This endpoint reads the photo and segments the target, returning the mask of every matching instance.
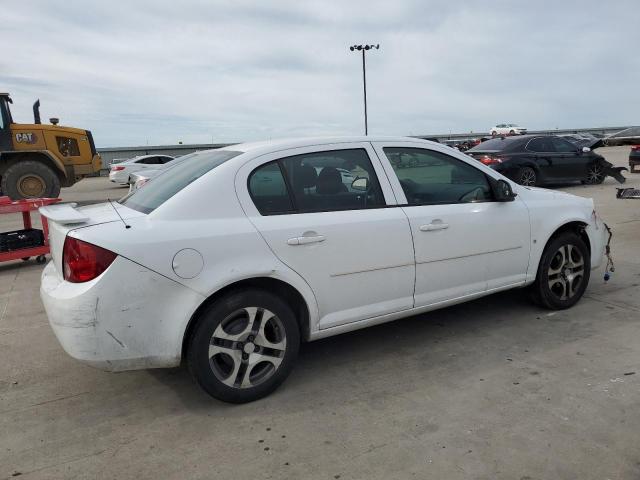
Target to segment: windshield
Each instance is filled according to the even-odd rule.
[[[238,151],[220,150],[213,150],[193,153],[180,158],[178,162],[174,163],[162,173],[142,188],[135,190],[120,201],[125,206],[144,213],[150,213],[163,203],[197,179],[226,161],[243,153]]]

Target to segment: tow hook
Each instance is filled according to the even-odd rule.
[[[608,282],[612,276],[615,271],[615,266],[611,254],[611,249],[610,244],[612,237],[612,232],[609,226],[604,222],[604,226],[608,233],[608,238],[607,243],[605,247],[605,255],[607,258],[607,262],[605,268],[604,278],[604,282]]]

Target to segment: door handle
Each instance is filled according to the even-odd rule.
[[[293,246],[297,245],[301,245],[324,242],[326,236],[320,235],[315,235],[313,236],[306,236],[294,237],[287,240],[287,244]]]
[[[442,221],[435,221],[429,224],[419,226],[420,231],[426,232],[431,231],[443,230],[449,228],[449,224],[441,222]]]

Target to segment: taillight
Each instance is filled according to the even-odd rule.
[[[631,150],[634,151],[640,151],[640,145],[633,145],[632,147],[631,145]]]
[[[491,165],[503,163],[501,158],[488,155],[484,155],[478,158],[478,160],[482,163],[486,165]]]
[[[117,254],[105,249],[89,243],[67,236],[64,242],[62,264],[63,262],[63,276],[65,280],[74,283],[80,283],[89,281],[97,277],[107,269],[117,256]]]
[[[111,169],[111,171],[121,171],[125,169],[125,167],[123,166],[112,166]]]

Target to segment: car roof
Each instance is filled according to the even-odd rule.
[[[294,138],[280,139],[265,141],[244,143],[227,146],[217,150],[239,151],[245,153],[250,152],[258,154],[270,153],[295,148],[336,144],[343,143],[382,142],[402,142],[423,143],[426,145],[439,145],[438,143],[413,137],[387,136],[337,136],[333,137],[314,137]]]

